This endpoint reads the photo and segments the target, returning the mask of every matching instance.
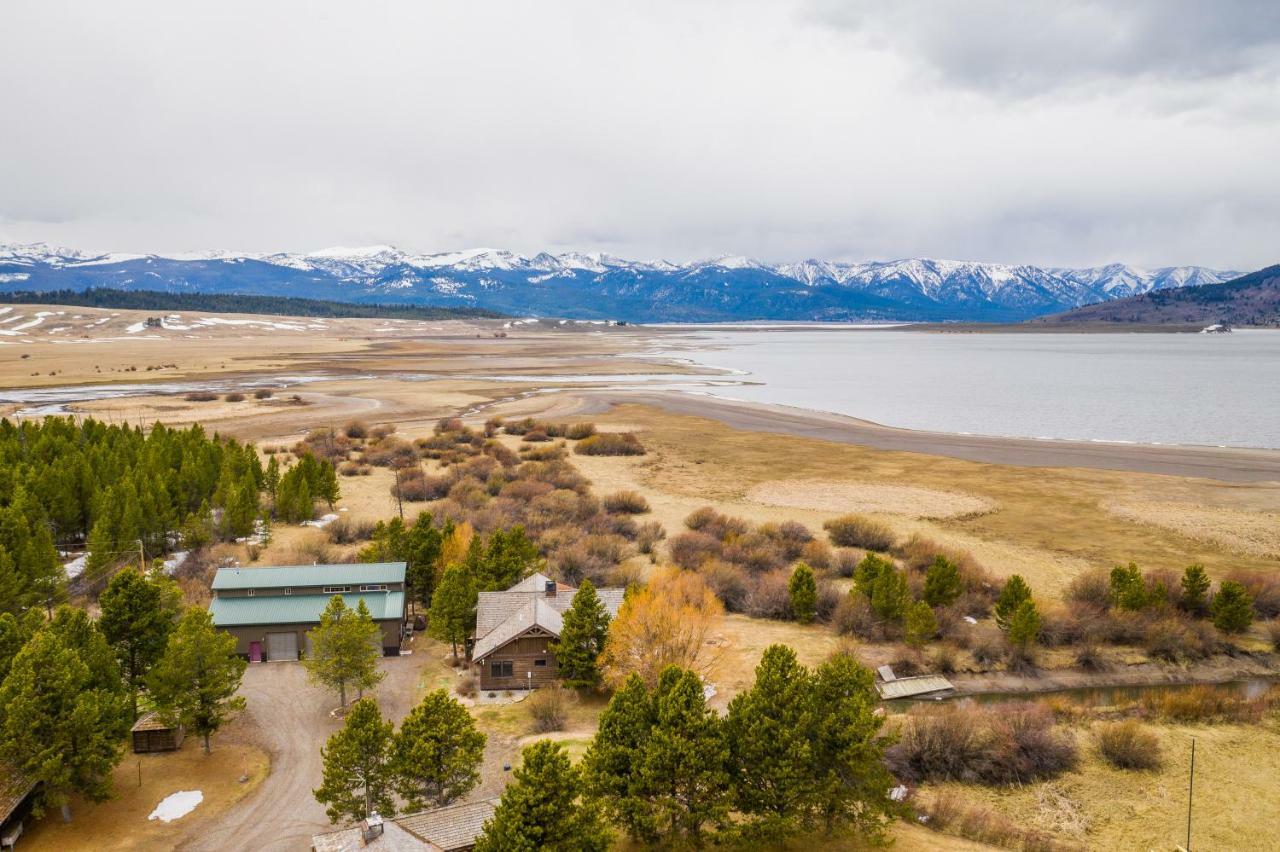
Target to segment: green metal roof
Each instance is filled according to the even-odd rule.
[[[404,583],[406,571],[406,562],[390,562],[388,563],[332,564],[246,568],[225,568],[217,570],[212,586],[213,590],[239,589],[384,583]]]
[[[215,597],[208,606],[215,625],[221,627],[280,624],[319,623],[321,614],[333,596],[322,595],[271,595],[248,597]],[[374,621],[402,619],[404,612],[405,600],[403,592],[368,592],[341,595],[347,606],[354,610],[363,599]]]

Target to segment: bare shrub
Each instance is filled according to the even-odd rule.
[[[455,687],[455,692],[460,696],[470,698],[474,698],[478,693],[478,684],[476,679],[470,676],[466,676],[459,679]]]
[[[710,559],[702,564],[698,571],[708,586],[722,602],[727,611],[737,613],[746,612],[751,589],[746,572],[738,566],[716,559]]]
[[[245,401],[245,394],[238,392],[232,392],[224,395],[223,399],[225,402],[234,403]]]
[[[271,399],[274,395],[274,391],[266,388],[260,388],[255,391],[253,395],[255,399],[260,400]]]
[[[827,542],[819,539],[814,539],[804,544],[798,556],[799,560],[804,562],[816,570],[827,571],[833,567],[834,551]]]
[[[1254,610],[1260,619],[1270,619],[1280,616],[1280,579],[1273,574],[1261,574],[1236,570],[1230,573],[1226,579],[1242,584],[1252,599]]]
[[[947,645],[939,645],[934,653],[933,660],[933,665],[936,670],[943,674],[954,674],[957,670],[957,658],[954,649]]]
[[[374,466],[387,467],[416,463],[419,457],[416,449],[410,444],[398,438],[387,436],[364,450],[362,460],[366,463]]]
[[[593,456],[637,456],[644,455],[646,450],[637,437],[631,433],[598,433],[580,441],[575,445],[574,452],[578,454]]]
[[[370,466],[353,461],[344,461],[339,464],[336,470],[338,474],[349,477],[363,475],[369,475],[371,471]]]
[[[641,553],[652,554],[658,542],[666,538],[665,528],[658,521],[651,521],[639,526],[636,538],[637,546]]]
[[[830,568],[840,577],[853,577],[858,564],[865,558],[865,551],[859,549],[842,548],[834,550]]]
[[[752,617],[786,620],[792,617],[788,584],[790,575],[784,570],[777,570],[757,576],[751,585],[747,598],[746,613]]]
[[[718,539],[703,532],[689,531],[673,537],[668,544],[668,551],[671,559],[677,566],[694,571],[709,559],[720,557],[722,546]]]
[[[562,459],[566,457],[566,451],[562,446],[555,444],[545,444],[538,446],[521,447],[521,456],[524,460],[539,461],[546,461]]]
[[[530,416],[522,419],[504,423],[503,430],[508,435],[522,436],[532,429],[536,428],[536,423]]]
[[[841,598],[833,612],[831,622],[838,634],[855,636],[868,641],[882,641],[886,636],[885,624],[874,612],[865,596],[858,594],[846,594]]]
[[[563,730],[567,722],[575,697],[571,692],[558,686],[550,686],[537,689],[524,701],[531,721],[531,728],[534,733],[547,733]]]
[[[1075,654],[1074,661],[1076,665],[1086,671],[1095,672],[1105,671],[1108,667],[1108,663],[1102,651],[1096,644],[1088,643],[1080,647]]]
[[[742,519],[730,517],[721,513],[710,507],[701,507],[685,518],[684,525],[690,530],[700,532],[722,541],[731,536],[745,535],[750,529],[750,524]]]
[[[758,533],[750,533],[739,537],[723,545],[721,552],[722,558],[740,565],[753,573],[763,573],[778,570],[788,565],[791,561],[783,548],[766,537]]]
[[[877,551],[886,551],[892,547],[896,539],[891,529],[883,524],[863,516],[850,514],[827,521],[823,526],[834,545],[841,547],[857,547]]]
[[[1280,704],[1280,689],[1273,687],[1256,696],[1248,696],[1227,689],[1201,685],[1188,688],[1181,688],[1160,692],[1151,692],[1144,695],[1140,703],[1143,712],[1150,716],[1180,723],[1213,722],[1258,722],[1266,712]]]
[[[635,491],[620,491],[603,498],[602,504],[606,512],[629,514],[643,514],[650,511],[650,505],[643,495]]]
[[[952,834],[988,845],[1025,852],[1073,852],[1079,847],[1059,841],[1042,831],[1027,828],[985,805],[964,802],[953,790],[938,790],[927,802],[913,801],[916,812],[927,819],[926,824],[932,830]]]
[[[523,437],[523,441],[530,443],[544,443],[552,440],[551,436],[541,429],[534,429],[525,433]]]
[[[349,439],[356,440],[365,440],[369,435],[369,427],[365,422],[358,420],[352,420],[343,428],[343,432]]]
[[[1076,744],[1070,732],[1055,729],[1053,711],[1037,704],[1016,702],[984,706],[964,702],[914,708],[906,714],[899,742],[886,752],[887,763],[898,777],[918,783],[925,781],[955,781],[996,785],[1022,784],[1056,776],[1074,767],[1078,759]]]
[[[1267,634],[1274,650],[1280,651],[1280,621],[1272,621],[1267,626]]]
[[[1081,608],[1097,611],[1102,611],[1110,608],[1111,596],[1109,573],[1104,569],[1093,569],[1074,577],[1067,588],[1066,597],[1069,602]]]
[[[828,581],[818,582],[815,615],[817,620],[824,623],[830,622],[839,603],[845,596],[834,584]]]
[[[976,662],[982,665],[990,666],[999,663],[1005,658],[1007,651],[1006,645],[998,636],[985,633],[971,643],[970,652]]]
[[[1158,770],[1162,764],[1162,756],[1158,737],[1146,729],[1137,720],[1130,719],[1101,725],[1094,731],[1098,750],[1103,758],[1117,768],[1131,770]]]
[[[565,431],[565,435],[568,439],[576,441],[591,437],[596,434],[596,427],[594,423],[586,422],[570,424]]]
[[[371,539],[375,525],[369,521],[354,521],[346,517],[340,517],[325,527],[325,531],[330,541],[335,544],[350,544]]]
[[[205,391],[190,392],[184,395],[184,400],[190,402],[208,402],[215,401],[219,398],[216,393]]]

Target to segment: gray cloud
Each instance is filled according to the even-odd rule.
[[[942,82],[1023,97],[1078,86],[1139,79],[1190,81],[1259,73],[1275,80],[1280,39],[1280,5],[1271,0],[1064,0],[1057,2],[987,0],[959,3],[901,0],[886,4],[875,0],[813,0],[807,12],[811,19],[861,36],[868,45],[900,52],[923,63]]]
[[[1195,263],[1242,268],[1274,262],[1280,211],[1280,92],[1268,52],[1277,28],[1269,7],[1159,15],[1136,3],[1112,15],[1100,6],[913,4],[814,6],[812,0],[695,0],[432,3],[398,0],[353,4],[339,0],[112,0],[7,0],[0,9],[0,115],[0,240],[43,240],[108,251],[307,250],[332,245],[391,243],[419,252],[489,244],[526,252],[571,248],[677,260],[728,252],[774,260],[924,256],[1073,265],[1122,260],[1143,264]]]

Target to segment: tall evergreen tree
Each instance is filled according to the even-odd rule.
[[[913,603],[908,607],[904,622],[904,633],[907,644],[919,649],[937,633],[938,629],[937,620],[933,610],[926,601],[922,600]]]
[[[61,808],[64,820],[70,820],[69,795],[76,791],[92,801],[105,800],[111,793],[111,771],[121,758],[121,722],[125,714],[123,696],[93,688],[91,669],[50,630],[41,630],[18,652],[0,688],[0,758],[40,786],[40,805],[49,804]]]
[[[816,782],[813,770],[814,754],[809,735],[814,719],[811,674],[797,662],[794,650],[777,644],[767,648],[759,664],[752,688],[730,701],[726,723],[730,747],[730,764],[736,797],[736,809],[748,818],[748,831],[761,838],[777,839],[807,825]]]
[[[1253,621],[1253,600],[1243,585],[1235,581],[1228,580],[1222,582],[1212,601],[1211,610],[1215,626],[1220,630],[1227,633],[1243,633]]]
[[[632,674],[614,694],[600,718],[596,733],[582,760],[586,793],[601,803],[612,822],[619,826],[637,843],[652,841],[656,836],[652,804],[638,769],[642,764],[644,751],[656,719],[652,700],[644,681],[638,674]]]
[[[1038,639],[1043,621],[1033,600],[1029,598],[1022,601],[1018,608],[1010,618],[1008,624],[1008,639],[1011,645],[1021,654],[1025,656],[1030,652]]]
[[[994,607],[995,619],[999,628],[1003,630],[1008,630],[1013,617],[1024,602],[1031,599],[1031,590],[1027,583],[1020,575],[1015,574],[1009,577],[1002,588]]]
[[[897,623],[902,621],[911,602],[910,588],[904,573],[891,565],[880,570],[873,584],[870,599],[872,609],[884,620]]]
[[[791,614],[800,624],[807,624],[813,621],[816,613],[817,595],[816,583],[812,569],[804,561],[796,564],[789,581],[788,588]]]
[[[479,770],[487,738],[477,730],[472,715],[444,690],[436,690],[427,694],[405,719],[395,736],[391,756],[391,765],[395,788],[410,810],[441,807],[450,804],[470,792],[480,781]]]
[[[560,637],[549,644],[555,656],[560,676],[568,687],[594,688],[600,684],[601,675],[597,661],[607,639],[610,616],[590,580],[584,580],[576,592],[568,610],[564,614]]]
[[[573,767],[562,745],[542,739],[525,748],[522,755],[522,764],[514,773],[514,780],[505,788],[493,817],[485,824],[483,833],[475,845],[476,852],[603,852],[610,847],[609,832],[595,803],[583,797],[579,771]]]
[[[333,824],[345,819],[360,820],[374,813],[389,816],[396,814],[392,790],[391,754],[393,724],[384,721],[377,704],[371,699],[361,699],[354,703],[347,715],[342,729],[333,735],[322,749],[323,777],[321,786],[314,791],[315,798],[326,807],[326,813]]]
[[[872,552],[868,552],[855,568],[854,577],[854,589],[869,599],[873,596],[875,584],[883,572],[893,570],[893,563],[887,558]]]
[[[114,575],[99,599],[101,614],[99,626],[115,653],[125,677],[131,696],[132,717],[136,720],[138,690],[143,686],[146,675],[163,654],[168,640],[181,614],[181,597],[176,585],[167,579],[145,576],[135,569],[128,568]]]
[[[476,586],[469,571],[460,564],[446,569],[442,578],[434,593],[428,618],[428,633],[436,639],[451,642],[454,660],[458,660],[458,643],[465,639],[474,624],[476,603],[478,599]]]
[[[963,584],[958,565],[944,556],[938,555],[927,570],[923,594],[924,601],[931,607],[947,606],[955,602],[963,591]]]
[[[73,652],[89,671],[87,688],[122,698],[126,691],[120,668],[113,651],[98,626],[82,608],[65,605],[59,607],[45,628],[56,636],[65,647]],[[121,714],[119,735],[123,736],[133,719]]]
[[[147,678],[148,690],[163,718],[172,723],[182,724],[187,730],[203,738],[205,752],[210,753],[210,736],[245,706],[245,698],[236,696],[247,662],[236,655],[236,638],[215,628],[208,612],[198,608],[189,608],[170,636],[164,653],[152,668]]]
[[[1203,617],[1209,610],[1209,600],[1210,580],[1203,566],[1199,564],[1193,564],[1186,569],[1181,580],[1181,587],[1182,591],[1179,603],[1180,607],[1187,612],[1198,617]]]
[[[312,681],[337,690],[340,698],[340,706],[346,707],[347,687],[353,687],[361,691],[377,684],[383,677],[376,664],[381,657],[381,629],[373,620],[362,598],[355,609],[348,607],[341,595],[334,595],[321,615],[319,625],[308,634],[311,639],[311,653],[302,661]]]

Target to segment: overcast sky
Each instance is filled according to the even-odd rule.
[[[681,260],[732,252],[775,262],[813,257],[853,260],[920,256],[1061,265],[1190,263],[1245,270],[1280,261],[1280,2],[1253,2],[948,2],[856,0],[503,2],[460,0],[231,0],[166,2],[3,0],[0,17],[0,239],[120,251],[292,250],[387,242],[415,252],[491,246],[523,251],[601,250],[629,257]]]

